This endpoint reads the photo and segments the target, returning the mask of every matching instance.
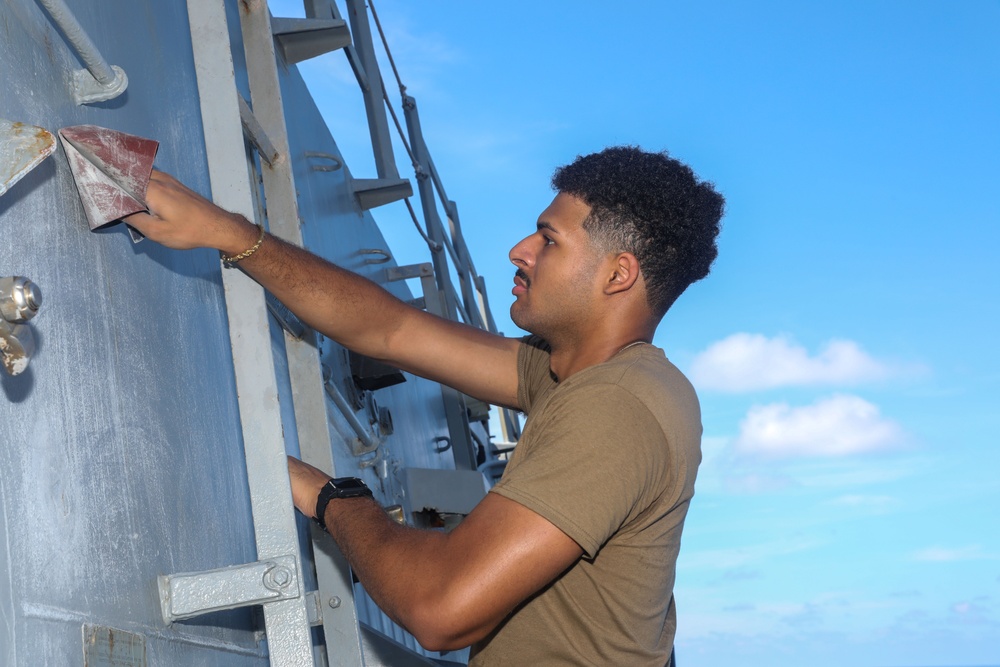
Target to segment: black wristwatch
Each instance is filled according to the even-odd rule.
[[[333,478],[321,489],[317,501],[315,516],[315,520],[323,530],[327,531],[324,519],[326,508],[331,500],[337,498],[373,497],[372,492],[361,479],[353,477]]]

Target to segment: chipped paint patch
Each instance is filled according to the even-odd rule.
[[[24,348],[18,343],[13,344],[5,338],[2,331],[0,331],[0,361],[7,373],[13,376],[18,375],[26,369],[29,362],[29,357],[25,352]]]
[[[53,135],[43,128],[22,123],[0,119],[0,195],[2,195],[12,186],[55,150],[55,140]]]
[[[145,667],[147,663],[146,658],[145,639],[142,635],[108,627],[95,626],[83,624],[83,639],[84,667]]]

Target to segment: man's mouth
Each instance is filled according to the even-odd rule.
[[[523,293],[530,287],[530,280],[526,274],[522,270],[518,269],[515,274],[514,279],[514,283],[515,285],[512,291],[515,295]]]

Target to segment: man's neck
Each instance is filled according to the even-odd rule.
[[[548,341],[551,347],[550,370],[559,381],[564,381],[574,374],[592,366],[604,363],[629,346],[643,342],[651,342],[653,332],[636,331],[631,333],[605,338],[592,338],[585,342],[575,344],[568,342]]]

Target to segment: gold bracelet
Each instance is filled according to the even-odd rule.
[[[258,224],[257,225],[260,229],[260,234],[255,244],[251,247],[240,254],[229,257],[225,256],[220,252],[221,260],[226,266],[228,268],[230,268],[237,263],[247,258],[256,252],[261,246],[265,236],[265,230],[262,225]]]

